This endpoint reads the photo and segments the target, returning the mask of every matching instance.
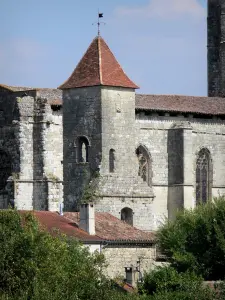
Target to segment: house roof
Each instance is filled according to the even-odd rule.
[[[84,55],[80,61],[70,77],[58,88],[62,89],[66,89],[84,87],[97,86],[101,85],[108,86],[112,86],[130,88],[136,89],[138,87],[135,83],[131,81],[125,73],[102,37],[97,36],[92,42]]]
[[[62,233],[70,237],[74,237],[83,242],[98,242],[100,243],[106,241],[118,242],[122,242],[122,241],[127,243],[132,242],[141,243],[145,242],[149,243],[154,241],[154,233],[145,232],[133,227],[111,215],[108,213],[95,213],[96,235],[90,235],[85,231],[79,228],[79,212],[65,212],[64,216],[60,216],[57,212],[43,211],[32,211],[32,212],[38,220],[40,224],[50,232],[54,232],[54,230],[58,230]],[[25,213],[22,210],[21,213]]]
[[[55,212],[45,211],[32,211],[32,212],[38,220],[41,225],[50,232],[54,232],[54,230],[58,230],[63,234],[70,237],[74,237],[81,241],[85,242],[97,241],[101,242],[103,240],[95,235],[90,235],[86,232],[78,227],[76,223],[62,216]]]
[[[150,232],[145,232],[136,228],[117,218],[108,213],[104,212],[95,212],[95,228],[97,236],[104,240],[119,241],[132,241],[136,242],[145,241],[154,241],[154,234]],[[73,220],[78,226],[79,222],[79,212],[64,212],[64,216],[70,220]]]
[[[184,113],[184,112],[189,113],[194,113],[208,115],[225,115],[225,98],[213,97],[199,97],[191,96],[169,95],[150,95],[136,94],[136,110],[155,111],[179,112]]]

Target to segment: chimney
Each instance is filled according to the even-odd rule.
[[[133,266],[129,267],[125,267],[125,271],[126,275],[125,282],[134,287],[136,287],[138,281],[138,277],[139,271]]]
[[[80,220],[79,227],[91,235],[95,235],[95,213],[94,204],[92,203],[88,203],[84,204],[81,204],[80,209]]]

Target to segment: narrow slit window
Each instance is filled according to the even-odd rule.
[[[85,137],[79,137],[77,140],[77,161],[80,162],[87,163],[89,160],[89,142],[87,138]]]
[[[112,173],[115,171],[115,151],[114,149],[110,149],[109,154],[109,172]]]

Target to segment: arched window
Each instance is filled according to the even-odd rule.
[[[1,150],[0,151],[0,190],[1,190],[5,187],[7,183],[7,179],[11,176],[11,160],[9,156],[5,151]]]
[[[115,151],[114,149],[110,149],[109,154],[109,172],[112,173],[114,172],[115,168]]]
[[[78,137],[77,141],[76,145],[77,143],[77,161],[79,162],[83,162],[85,163],[89,161],[88,153],[89,151],[89,142],[87,138],[83,136],[79,137]]]
[[[198,155],[196,163],[196,204],[202,203],[206,203],[211,197],[212,181],[212,164],[209,150],[205,148],[198,153]]]
[[[136,151],[136,153],[138,160],[139,165],[138,174],[143,180],[143,181],[147,182],[147,183],[150,187],[152,183],[152,168],[151,159],[146,148],[142,146],[139,146]]]
[[[133,226],[133,210],[127,207],[126,207],[122,209],[121,212],[121,220],[124,221],[129,224]]]

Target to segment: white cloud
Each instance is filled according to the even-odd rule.
[[[206,11],[197,0],[150,0],[148,4],[144,6],[128,7],[120,7],[116,9],[116,14],[120,16],[132,16],[144,18],[151,18],[153,17],[167,19],[171,19],[185,15],[199,18],[205,17]]]

